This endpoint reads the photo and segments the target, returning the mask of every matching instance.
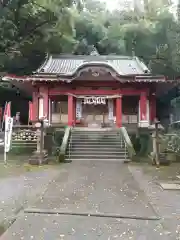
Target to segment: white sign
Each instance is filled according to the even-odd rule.
[[[109,120],[114,120],[114,105],[112,99],[109,99],[108,102],[108,106],[109,116]]]
[[[5,122],[5,134],[4,147],[4,151],[5,153],[9,152],[11,144],[12,131],[13,123],[13,118],[10,117],[6,117]]]
[[[82,115],[82,107],[81,100],[78,99],[76,103],[76,119],[81,119]]]
[[[39,98],[38,105],[39,103],[39,119],[43,118],[44,116],[44,108],[43,110],[44,106],[44,103],[43,98]]]
[[[84,100],[84,102],[82,103],[87,104],[93,105],[92,104],[96,105],[101,104],[105,105],[106,103],[106,98],[104,97],[85,97]]]

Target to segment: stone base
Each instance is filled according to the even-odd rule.
[[[48,164],[48,155],[46,151],[41,152],[43,153],[36,152],[35,151],[31,157],[30,157],[28,162],[30,163],[28,164],[35,165]]]
[[[159,159],[160,165],[162,165],[166,166],[170,165],[170,162],[167,158],[167,154],[165,153],[160,153],[159,155]]]
[[[139,127],[142,128],[148,128],[150,124],[149,123],[148,121],[140,121],[139,123]]]
[[[126,159],[125,161],[124,159],[124,163],[130,163],[132,161],[130,159]]]

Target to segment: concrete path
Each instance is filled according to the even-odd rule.
[[[58,168],[59,174],[47,186],[46,191],[37,200],[34,204],[29,204],[28,208],[24,211],[0,239],[3,240],[19,240],[23,239],[46,240],[53,239],[51,240],[62,239],[73,240],[86,239],[90,240],[94,239],[107,240],[116,239],[129,240],[150,240],[154,239],[171,240],[176,240],[180,239],[178,224],[178,216],[174,217],[169,212],[167,217],[163,208],[156,208],[164,201],[164,207],[166,200],[165,195],[161,195],[152,180],[145,175],[143,175],[142,168],[133,167],[116,162],[100,162],[76,161],[72,163],[62,165]],[[170,210],[175,211],[172,205]],[[159,220],[156,210],[161,218]]]
[[[46,189],[47,185],[54,179],[57,174],[57,170],[51,169],[47,169],[49,170],[42,170],[34,172],[28,172],[19,176],[9,177],[2,179],[0,179],[0,226],[8,224],[8,222],[14,219],[19,211],[26,207],[38,197],[43,194],[43,193]]]
[[[158,183],[162,181],[168,182],[169,181],[177,181],[177,176],[180,172],[179,164],[173,164],[170,166],[165,167],[161,167],[159,170],[154,167],[143,164],[145,165],[135,165],[129,166],[129,169],[133,175],[134,178],[137,182],[140,188],[143,189],[157,213],[162,217],[160,221],[163,227],[164,231],[169,234],[169,239],[173,239],[178,240],[180,239],[180,191],[169,190],[164,190],[160,187]]]
[[[163,232],[162,226],[156,221],[152,221],[132,220],[116,218],[114,219],[112,218],[73,216],[43,215],[31,214],[20,216],[19,221],[16,221],[4,236],[0,240],[22,240],[20,239],[28,240],[82,240],[86,239],[88,240],[110,240],[114,239],[121,240],[150,240],[154,239],[161,240],[170,240],[169,236]],[[171,238],[174,240],[176,238]]]
[[[171,239],[159,220],[157,215],[145,194],[139,187],[128,168],[128,165],[116,162],[96,162],[76,161],[72,163],[61,165],[58,177],[48,185],[47,189],[44,193],[34,204],[30,204],[27,210],[23,213],[0,239],[4,240],[37,239],[35,240],[64,239],[72,240],[79,239],[89,239],[87,240],[98,239],[102,240],[118,239],[129,240],[127,239],[140,240],[145,240],[160,239],[167,240]]]
[[[153,208],[149,203],[147,198],[142,190],[138,186],[132,175],[129,171],[127,166],[121,163],[115,162],[76,161],[70,164],[64,165],[64,171],[60,173],[56,181],[51,183],[44,195],[40,200],[35,203],[32,207],[35,211],[39,209],[44,209],[47,211],[55,210],[62,213],[91,214],[103,214],[130,217],[145,218],[145,219],[158,217]]]

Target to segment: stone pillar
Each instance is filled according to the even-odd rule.
[[[122,127],[122,96],[119,96],[116,100],[116,125],[118,128]]]
[[[74,118],[74,106],[73,101],[74,103],[73,99],[73,96],[72,95],[68,95],[68,126],[73,126]]]

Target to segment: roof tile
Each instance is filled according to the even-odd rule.
[[[123,76],[128,75],[139,75],[147,73],[149,74],[150,72],[148,68],[139,59],[135,57],[121,56],[112,55],[102,56],[103,55],[97,56],[90,56],[92,55],[84,56],[86,55],[82,56],[75,55],[67,56],[59,55],[61,56],[50,56],[49,59],[35,72],[38,73],[56,74],[63,75],[72,75],[76,73],[76,72],[80,67],[92,64],[93,65],[106,65],[107,67],[111,67],[116,73]]]

